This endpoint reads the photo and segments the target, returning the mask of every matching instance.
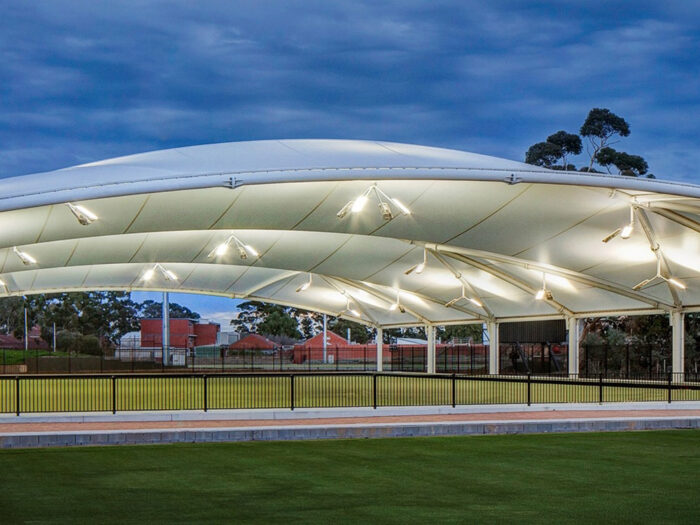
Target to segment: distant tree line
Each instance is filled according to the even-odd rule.
[[[304,340],[322,332],[323,314],[302,309],[254,301],[248,301],[239,305],[239,316],[231,321],[231,325],[240,333],[253,333],[269,336],[285,336],[292,339]],[[328,315],[327,320],[327,329],[345,338],[349,328],[351,341],[360,344],[372,343],[376,337],[376,329],[344,318]],[[436,335],[442,340],[450,340],[454,338],[471,339],[478,342],[482,341],[482,325],[457,325],[438,328]],[[421,326],[397,329],[384,329],[383,334],[384,343],[389,343],[399,337],[417,338],[426,339],[425,331]]]
[[[57,349],[62,350],[73,350],[81,353],[98,354],[105,348],[116,344],[124,334],[139,329],[139,318],[160,318],[162,314],[162,303],[148,300],[141,303],[133,301],[129,292],[111,291],[107,292],[72,292],[53,294],[32,295],[24,297],[9,297],[0,299],[0,332],[13,335],[21,339],[24,333],[24,312],[26,307],[28,327],[38,326],[41,330],[41,338],[50,343],[53,339],[53,327],[56,327]],[[200,315],[186,307],[175,303],[170,303],[169,308],[170,318],[182,318],[199,319]]]

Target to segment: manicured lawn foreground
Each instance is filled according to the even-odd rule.
[[[254,442],[227,444],[170,445],[66,449],[0,450],[0,519],[3,523],[28,522],[219,522],[394,523],[417,522],[447,523],[514,522],[585,523],[697,523],[700,462],[700,431],[664,431],[640,433],[570,434],[289,442]]]
[[[157,376],[145,377],[134,375],[113,379],[108,376],[22,378],[20,382],[20,412],[111,411],[114,405],[117,411],[144,410],[183,410],[204,408],[204,377]],[[293,392],[295,407],[322,407],[373,406],[376,397],[377,406],[452,405],[452,381],[449,377],[389,376],[353,375],[331,375],[322,376],[295,376]],[[268,408],[290,408],[292,395],[291,379],[288,375],[256,376],[212,376],[207,377],[206,398],[207,409]],[[454,396],[455,404],[527,403],[527,384],[523,382],[501,382],[473,379],[456,379]],[[598,402],[600,397],[599,384],[594,380],[587,384],[539,384],[533,380],[530,390],[531,403],[581,402]],[[661,383],[662,388],[603,386],[603,401],[666,401],[669,393]],[[17,386],[12,377],[0,378],[0,413],[16,412]],[[672,400],[700,400],[700,389],[672,390]]]

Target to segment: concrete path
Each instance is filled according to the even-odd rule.
[[[673,403],[653,403],[590,405],[554,405],[527,407],[519,405],[453,407],[396,407],[373,410],[365,408],[281,410],[158,412],[108,414],[35,414],[0,417],[0,448],[20,448],[58,446],[266,440],[286,440],[492,434],[673,429],[677,428],[700,429],[700,402]]]

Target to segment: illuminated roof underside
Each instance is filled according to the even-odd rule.
[[[161,290],[202,293],[272,302],[329,313],[376,326],[394,326],[536,319],[611,313],[634,313],[700,309],[700,186],[614,176],[550,171],[520,163],[463,152],[392,143],[322,140],[288,140],[208,145],[134,155],[45,173],[0,179],[0,296],[76,290]]]

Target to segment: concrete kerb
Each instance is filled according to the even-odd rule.
[[[202,443],[248,441],[266,441],[416,437],[498,434],[593,432],[674,429],[700,429],[700,417],[630,417],[626,418],[585,418],[553,420],[534,420],[510,421],[486,420],[470,422],[414,422],[394,423],[292,426],[288,425],[235,428],[146,429],[117,431],[109,430],[99,430],[86,432],[72,431],[58,431],[41,433],[17,432],[0,435],[0,448],[23,448],[129,444],[186,443]]]

